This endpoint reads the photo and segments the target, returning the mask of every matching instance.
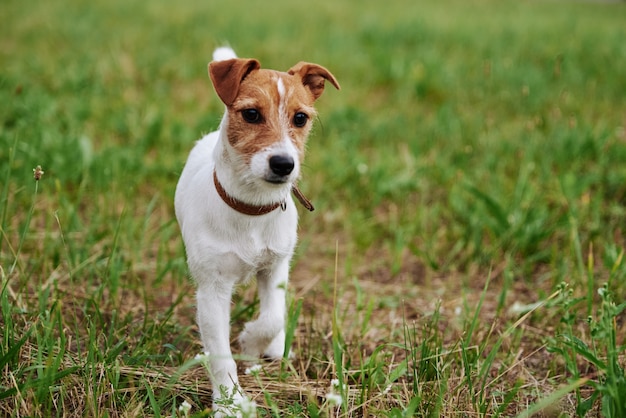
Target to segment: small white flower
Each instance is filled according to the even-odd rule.
[[[191,409],[191,405],[185,400],[179,407],[178,410],[183,413],[183,414],[186,418],[188,416]]]
[[[256,409],[257,407],[256,402],[246,397],[243,397],[240,402],[239,406],[242,414],[244,418],[251,418],[256,417]]]
[[[334,392],[330,392],[325,395],[325,396],[329,403],[333,405],[338,406],[342,404],[342,398],[340,394],[332,393]]]
[[[208,361],[209,353],[210,352],[206,351],[205,352],[197,354],[194,358],[195,360]]]
[[[37,164],[36,168],[33,169],[33,175],[35,180],[38,181],[40,180],[44,173],[41,166]]]
[[[263,368],[262,367],[260,364],[256,364],[246,369],[245,370],[245,374],[248,375],[258,375],[259,371]]]
[[[341,387],[340,388],[340,383],[338,379],[332,379],[330,383],[331,383],[331,387],[330,388],[331,392],[336,391],[340,391]],[[343,390],[344,392],[347,388],[346,384],[344,384],[343,386]]]
[[[392,388],[392,385],[390,384],[387,386],[386,386],[382,393],[384,394],[388,394]]]
[[[341,385],[339,379],[332,379],[330,383],[330,387],[329,391],[325,396],[328,401],[331,405],[337,406],[341,405],[343,400],[341,394],[335,392],[341,392]],[[344,383],[343,387],[343,391],[347,390],[347,387]]]

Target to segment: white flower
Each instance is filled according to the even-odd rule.
[[[205,352],[197,354],[194,358],[195,360],[208,361],[208,360],[210,353],[207,351],[205,351]]]
[[[328,401],[331,405],[337,406],[341,405],[343,400],[341,394],[335,392],[341,392],[342,385],[338,379],[331,379],[329,391],[325,396]],[[344,383],[343,387],[343,391],[347,391],[347,387]]]
[[[259,371],[263,368],[262,367],[260,364],[256,364],[246,369],[245,370],[245,374],[248,375],[258,375]]]
[[[331,383],[331,387],[330,388],[331,392],[335,391],[339,391],[341,389],[340,387],[340,383],[338,379],[332,379],[330,383]],[[344,392],[347,388],[346,384],[344,384],[343,386],[343,390]]]
[[[33,175],[35,180],[38,181],[40,180],[44,173],[41,166],[39,165],[37,165],[37,167],[33,169]]]
[[[178,410],[184,414],[182,415],[186,417],[188,416],[191,409],[191,405],[185,400],[179,407]]]
[[[242,414],[244,418],[251,418],[256,417],[256,409],[257,405],[256,405],[255,401],[252,400],[246,397],[243,397],[240,402],[239,405]]]
[[[333,392],[328,392],[325,396],[329,403],[333,405],[338,406],[342,404],[342,398],[340,394],[337,394]]]

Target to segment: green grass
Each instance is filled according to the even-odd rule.
[[[210,416],[211,390],[208,375],[195,355],[201,351],[195,320],[194,287],[187,274],[182,243],[173,212],[173,189],[193,141],[217,127],[222,111],[205,70],[214,47],[229,42],[241,56],[257,57],[265,67],[284,69],[303,59],[329,67],[343,87],[339,93],[329,88],[318,104],[319,117],[309,143],[301,187],[317,206],[314,213],[301,213],[300,244],[293,265],[290,289],[288,332],[296,358],[241,377],[261,416],[549,416],[624,416],[626,392],[624,337],[626,190],[626,5],[622,2],[497,1],[493,0],[427,2],[393,1],[250,2],[30,1],[7,0],[0,7],[0,278],[0,416],[184,416],[183,401],[191,404],[190,416]],[[257,310],[254,285],[242,289],[233,300],[233,336]],[[34,181],[33,169],[40,164],[45,174]]]

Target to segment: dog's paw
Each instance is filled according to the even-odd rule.
[[[255,361],[259,359],[262,352],[262,348],[259,343],[258,339],[246,328],[242,332],[239,337],[239,343],[241,348],[241,352],[244,358],[248,361]]]
[[[263,352],[263,357],[274,360],[282,359],[284,355],[285,349],[285,336],[284,331],[281,331],[271,342],[266,348]],[[293,351],[289,350],[288,358],[291,359],[294,357]]]

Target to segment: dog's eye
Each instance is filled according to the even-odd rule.
[[[309,118],[307,114],[300,112],[299,112],[294,115],[293,122],[296,127],[304,127],[306,124]]]
[[[241,113],[244,120],[249,123],[259,123],[261,120],[261,115],[259,111],[255,109],[246,109],[241,112]]]

